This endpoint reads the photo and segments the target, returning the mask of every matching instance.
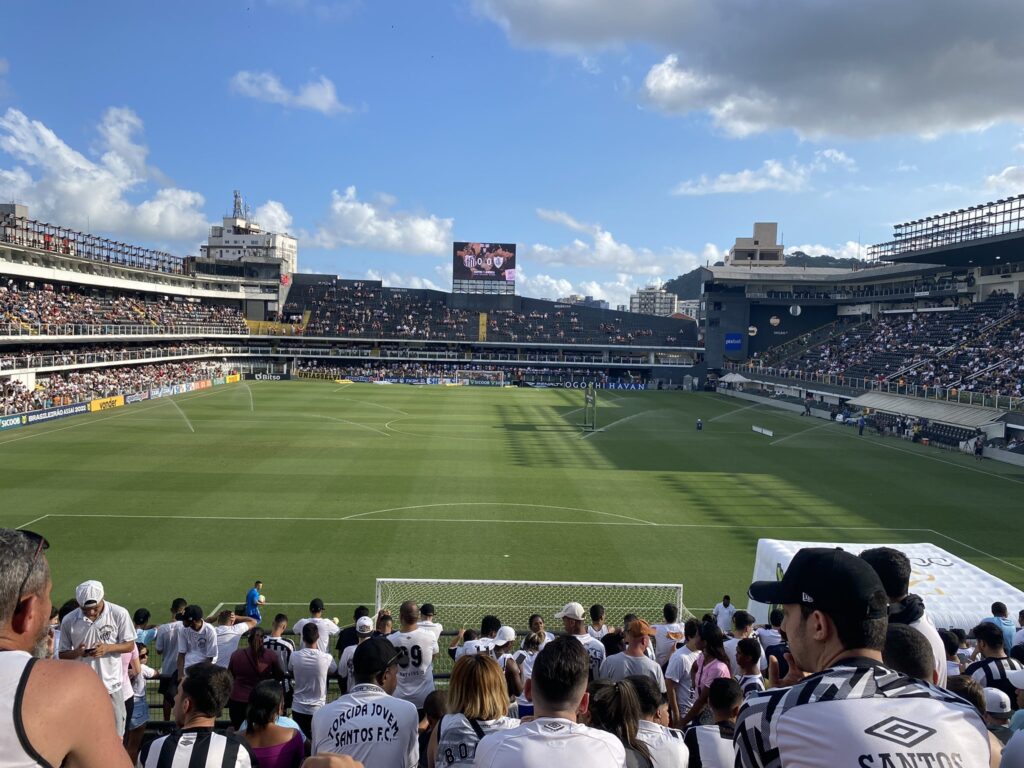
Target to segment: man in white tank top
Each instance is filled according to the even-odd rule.
[[[130,768],[131,763],[114,728],[114,719],[107,692],[97,675],[85,665],[69,664],[45,658],[51,607],[50,593],[52,585],[44,550],[49,546],[43,537],[27,532],[0,528],[0,630],[0,768],[33,768],[40,765],[61,765],[65,762],[86,768]]]

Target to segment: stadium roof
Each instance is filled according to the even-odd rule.
[[[840,268],[804,267],[754,267],[720,266],[706,267],[715,280],[724,281],[732,280],[745,282],[782,283],[808,282],[833,284],[847,282],[860,283],[926,274],[937,267],[933,264],[908,263],[876,266],[865,264],[864,268],[855,270]]]
[[[850,400],[848,404],[869,408],[884,412],[908,416],[960,427],[975,428],[996,421],[1006,413],[998,409],[904,396],[872,392]]]
[[[907,252],[886,257],[902,265],[929,263],[955,267],[969,268],[1024,261],[1024,231],[1018,231],[986,238]]]

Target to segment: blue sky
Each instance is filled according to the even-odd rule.
[[[451,239],[518,242],[520,293],[549,298],[582,291],[622,304],[633,288],[676,275],[717,256],[757,220],[778,220],[787,247],[854,256],[861,245],[888,239],[894,222],[1024,192],[1024,53],[1016,38],[1024,23],[1024,5],[981,0],[965,11],[952,1],[912,0],[899,4],[794,0],[786,4],[701,0],[436,0],[430,3],[359,0],[251,0],[247,2],[87,3],[39,1],[5,8],[6,37],[0,45],[0,199],[27,202],[34,217],[183,253],[196,253],[209,225],[229,211],[232,189],[241,189],[264,225],[299,236],[301,269],[381,279],[392,285],[450,287]]]

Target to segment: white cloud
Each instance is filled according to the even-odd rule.
[[[383,273],[377,270],[372,269],[368,269],[365,274],[365,278],[369,280],[380,280],[385,287],[397,287],[418,289],[444,290],[430,279],[412,275],[402,275],[393,271]]]
[[[775,159],[765,160],[760,168],[743,170],[733,173],[722,173],[713,178],[703,175],[697,179],[682,182],[672,190],[673,194],[691,196],[718,194],[754,193],[763,191],[800,192],[809,188],[811,175],[827,171],[830,165],[837,165],[848,171],[856,171],[856,163],[842,151],[834,149],[826,149],[815,153],[814,161],[804,164],[792,161],[787,165]]]
[[[294,219],[281,202],[269,199],[265,204],[257,208],[254,215],[255,221],[259,223],[263,230],[275,233],[290,233]]]
[[[882,0],[798,0],[782,3],[730,3],[707,0],[471,0],[479,13],[500,25],[514,42],[578,57],[636,42],[664,53],[649,69],[645,90],[648,101],[669,113],[705,115],[720,131],[736,136],[789,128],[804,136],[876,136],[894,134],[934,136],[949,132],[978,130],[1002,122],[1024,123],[1024,102],[1006,96],[1017,91],[1024,77],[1024,48],[1018,44],[1019,30],[1024,27],[1024,4],[993,0],[975,0],[966,14],[961,4],[915,0],[893,3]]]
[[[152,181],[163,180],[147,164],[148,149],[140,139],[144,124],[132,110],[125,108],[110,108],[97,128],[99,159],[95,162],[69,146],[42,122],[30,120],[24,113],[11,108],[0,119],[0,150],[18,163],[12,168],[0,168],[0,199],[21,201],[29,205],[32,217],[72,227],[116,233],[120,237],[131,236],[181,243],[191,243],[205,234],[208,224],[202,209],[205,201],[201,194],[165,184],[139,203],[132,202],[129,197],[145,191]]]
[[[988,190],[997,194],[1008,194],[1013,195],[1024,194],[1024,166],[1007,166],[1000,173],[987,176],[985,181],[985,185]]]
[[[578,62],[581,70],[590,75],[595,76],[601,74],[602,70],[599,61],[595,57],[584,55],[580,55],[578,58]]]
[[[895,168],[896,172],[905,173],[914,172],[918,171],[917,165],[900,161]]]
[[[324,75],[316,79],[302,85],[295,91],[288,89],[277,76],[269,72],[258,72],[243,70],[235,74],[230,81],[232,90],[244,96],[258,100],[290,107],[315,111],[328,115],[344,112],[351,112],[352,108],[339,101],[334,83]]]
[[[852,241],[847,241],[833,246],[827,246],[819,244],[806,244],[787,247],[784,251],[789,254],[799,251],[811,256],[829,255],[839,258],[851,258],[866,259],[868,246]]]
[[[312,246],[321,248],[358,247],[376,251],[388,251],[404,253],[442,255],[450,253],[452,238],[453,219],[429,215],[419,215],[403,211],[393,211],[388,205],[359,200],[355,186],[348,186],[343,194],[333,190],[331,203],[325,218],[316,231],[301,238]]]

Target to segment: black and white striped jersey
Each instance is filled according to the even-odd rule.
[[[887,768],[894,765],[953,766],[960,768],[987,768],[990,760],[989,742],[984,723],[974,706],[946,690],[887,669],[881,663],[869,658],[849,658],[788,688],[773,689],[749,696],[738,717],[735,736],[736,766],[746,768],[819,768],[826,765],[836,768]]]
[[[140,755],[137,764],[139,768],[253,768],[257,763],[245,742],[235,734],[225,735],[215,733],[212,728],[186,728],[156,739],[145,746]]]
[[[986,658],[975,661],[966,668],[965,674],[971,677],[983,687],[991,687],[996,688],[1006,693],[1010,700],[1012,708],[1016,711],[1016,690],[1013,684],[1007,679],[1007,672],[1024,669],[1024,665],[1014,659],[1006,657],[999,658]]]

